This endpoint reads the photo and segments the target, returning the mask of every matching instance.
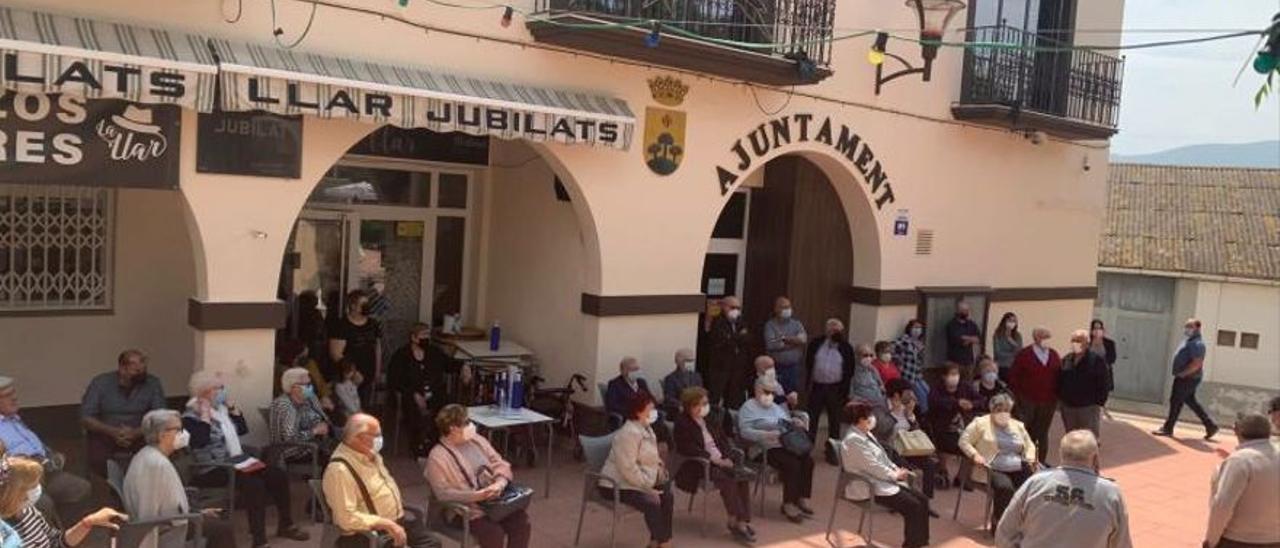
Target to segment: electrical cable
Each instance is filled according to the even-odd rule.
[[[774,116],[786,109],[794,96],[795,86],[793,85],[787,92],[785,101],[778,108],[771,112],[763,107],[757,94],[756,87],[750,85],[749,89],[758,110],[763,114],[770,117]]]
[[[223,19],[225,23],[233,24],[239,22],[243,15],[244,6],[243,5],[243,0],[237,0],[237,9],[236,14],[234,18],[228,19],[224,15]]]
[[[283,29],[277,25],[277,21],[276,0],[270,0],[273,41],[279,46],[285,49],[292,49],[299,45],[309,34],[313,26],[318,8],[318,3],[312,3],[312,8],[306,24],[301,34],[293,42],[286,44],[279,39],[283,33]]]

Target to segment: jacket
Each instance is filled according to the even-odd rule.
[[[1039,472],[1028,479],[1014,494],[995,531],[995,547],[1003,548],[1129,548],[1133,546],[1130,536],[1127,512],[1120,490],[1111,480],[1098,476],[1096,472],[1076,467],[1064,466]]]
[[[636,386],[634,390],[622,375],[611,379],[607,385],[605,397],[605,406],[608,413],[620,415],[625,419],[630,419],[628,411],[629,402],[633,395],[639,392],[643,392],[652,395],[648,388],[647,383],[643,378],[636,378]]]
[[[955,392],[949,392],[941,385],[932,387],[929,393],[928,410],[925,418],[929,425],[932,433],[936,434],[949,431],[952,425],[957,422],[956,417],[960,417],[959,423],[966,423],[978,409],[977,404],[977,396],[972,389],[972,385],[961,382],[957,387]],[[974,404],[973,410],[966,412],[960,408],[959,403],[961,399],[968,400]]]
[[[1107,397],[1107,366],[1104,357],[1086,349],[1082,354],[1071,353],[1065,358],[1058,379],[1057,395],[1062,405],[1069,407],[1084,407],[1105,404]]]
[[[973,420],[966,428],[960,438],[958,445],[962,452],[971,459],[976,455],[981,455],[988,463],[996,456],[998,449],[995,428],[991,421],[991,415],[984,415]],[[1011,418],[1009,423],[1009,427],[1015,435],[1021,439],[1023,446],[1023,458],[1025,462],[1036,462],[1037,456],[1035,445],[1022,422]],[[979,483],[986,483],[986,468],[975,466],[970,478]]]
[[[847,395],[849,384],[854,372],[854,367],[857,362],[852,345],[845,341],[841,341],[837,346],[837,350],[842,358],[842,374],[838,393]],[[828,342],[828,337],[824,335],[813,340],[809,343],[805,358],[806,379],[812,379],[815,362],[815,357],[819,349]]]
[[[650,427],[635,420],[628,420],[614,435],[610,452],[601,471],[602,475],[617,482],[619,489],[637,491],[652,494],[659,493],[655,488],[666,473],[662,459],[658,451],[656,436]],[[609,483],[601,482],[600,486],[609,487]]]
[[[1280,543],[1280,491],[1280,448],[1268,438],[1242,442],[1233,453],[1220,463],[1212,478],[1209,517],[1206,539],[1213,545],[1225,538],[1240,542],[1261,544]]]
[[[687,413],[681,412],[674,418],[674,451],[683,457],[698,458],[710,458],[705,448],[702,427]],[[685,492],[696,493],[703,478],[703,469],[699,462],[688,461],[675,473],[674,480],[677,487]],[[713,423],[708,419],[705,423],[708,427],[716,447],[724,458],[729,458],[730,451],[734,449],[733,445]]]
[[[1009,385],[1019,402],[1025,401],[1036,404],[1048,404],[1056,402],[1058,375],[1061,369],[1061,359],[1055,350],[1049,349],[1048,364],[1041,364],[1035,354],[1034,346],[1026,346],[1015,356],[1013,365],[1009,375]]]
[[[484,512],[477,504],[476,492],[485,486],[478,483],[482,480],[471,470],[462,471],[459,467],[459,462],[464,466],[472,465],[460,450],[453,449],[459,461],[457,463],[449,452],[450,448],[443,447],[443,440],[431,449],[424,470],[424,474],[436,498],[442,501],[466,503],[470,511],[470,519],[484,517]],[[498,454],[484,437],[476,436],[471,442],[484,458],[489,471],[495,476],[505,478],[509,483],[513,478],[512,466]]]
[[[741,318],[736,322],[731,322],[723,314],[713,320],[707,336],[710,344],[710,356],[705,380],[713,386],[717,384],[711,379],[726,379],[736,375],[744,375],[749,365],[750,347],[749,333],[742,333],[746,326]]]
[[[868,435],[855,428],[850,428],[842,442],[842,459],[846,472],[856,473],[870,480],[876,496],[891,496],[899,492],[901,487],[896,481],[895,475],[899,468],[890,458],[884,447]],[[856,501],[865,500],[871,497],[866,484],[859,481],[851,481],[846,488],[845,497]]]

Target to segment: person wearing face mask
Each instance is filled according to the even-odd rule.
[[[1032,333],[1034,343],[1018,353],[1010,372],[1009,384],[1016,402],[1017,418],[1025,424],[1037,447],[1039,463],[1044,464],[1047,457],[1049,431],[1058,406],[1058,380],[1062,366],[1061,358],[1056,351],[1049,347],[1050,331],[1044,328],[1035,328]]]
[[[681,397],[685,390],[692,387],[703,387],[702,377],[696,370],[694,352],[686,347],[677,350],[674,357],[675,369],[662,380],[663,397],[662,406],[664,414],[668,417],[677,417],[681,411]]]
[[[1089,345],[1091,350],[1104,358],[1108,369],[1107,388],[1108,393],[1114,390],[1114,374],[1113,369],[1118,357],[1115,341],[1108,337],[1103,321],[1099,319],[1093,319],[1090,325],[1090,341]]]
[[[0,460],[0,516],[7,534],[0,537],[4,547],[17,546],[24,548],[61,548],[67,546],[79,546],[94,527],[117,528],[116,524],[130,517],[109,508],[103,508],[82,518],[67,530],[60,530],[51,524],[36,507],[36,502],[41,496],[41,482],[43,467],[38,461],[24,457],[5,457]]]
[[[828,439],[840,439],[840,424],[842,409],[849,391],[849,386],[855,370],[857,358],[854,349],[846,339],[843,324],[838,318],[827,319],[824,335],[810,342],[806,360],[806,376],[809,380],[808,407],[810,418],[810,439],[816,441],[819,420],[826,414]],[[837,465],[836,455],[824,443],[824,451],[828,464]]]
[[[1071,352],[1062,358],[1062,368],[1058,381],[1058,397],[1060,404],[1060,414],[1065,432],[1084,428],[1093,433],[1096,439],[1100,439],[1100,429],[1101,409],[1107,398],[1107,367],[1103,357],[1089,349],[1089,333],[1084,330],[1076,330],[1071,337]]]
[[[959,441],[959,447],[965,456],[974,462],[974,466],[970,478],[972,482],[990,485],[993,495],[993,505],[991,529],[995,530],[1003,513],[1014,493],[1038,468],[1036,446],[1022,423],[1012,418],[1013,399],[1004,394],[995,396],[990,403],[991,413],[974,419],[966,428]]]
[[[658,421],[658,410],[652,397],[646,392],[639,392],[632,395],[627,407],[626,422],[614,435],[610,452],[600,473],[610,481],[602,480],[599,487],[602,496],[610,499],[614,496],[613,485],[620,489],[620,502],[638,510],[643,514],[650,536],[649,548],[667,548],[671,546],[674,497],[670,487],[670,475],[658,450],[657,438],[652,428]]]
[[[736,409],[743,403],[745,390],[743,382],[750,372],[750,340],[748,331],[742,318],[741,302],[735,297],[729,296],[720,301],[721,313],[713,319],[707,334],[707,340],[710,348],[705,380],[707,384],[713,406],[723,403],[727,408]]]
[[[919,471],[923,478],[929,478],[920,485],[923,493],[931,500],[935,492],[938,467],[937,455],[903,456],[893,449],[893,439],[898,432],[920,430],[922,425],[918,419],[915,395],[909,383],[903,379],[897,379],[887,384],[886,388],[889,401],[889,411],[886,417],[886,427],[881,429],[885,434],[878,439],[896,464]]]
[[[439,548],[441,543],[427,530],[426,517],[422,510],[406,505],[395,479],[387,469],[380,453],[384,446],[381,425],[377,418],[359,412],[349,418],[342,429],[343,438],[323,474],[323,493],[332,515],[332,521],[341,533],[335,544],[336,548],[367,548],[370,542],[359,533],[376,532],[389,538],[391,546],[417,548]]]
[[[1018,328],[1018,317],[1012,312],[1007,312],[1002,317],[992,338],[992,347],[994,360],[998,366],[998,374],[1001,381],[1007,382],[1009,372],[1016,354],[1023,348],[1023,340]]]
[[[1239,443],[1235,450],[1220,463],[1212,476],[1208,524],[1203,545],[1215,548],[1243,548],[1261,546],[1280,547],[1280,488],[1280,447],[1270,441],[1270,426],[1267,416],[1260,413],[1241,413],[1237,417],[1234,427]]]
[[[355,360],[364,382],[360,385],[360,395],[363,407],[369,407],[372,403],[372,394],[376,383],[381,376],[383,364],[382,355],[382,326],[378,319],[368,315],[370,298],[366,292],[357,289],[348,293],[345,302],[344,316],[337,324],[334,332],[329,335],[329,356],[332,364],[337,364],[345,357]]]
[[[947,485],[949,463],[955,460],[956,456],[962,455],[958,443],[965,426],[974,416],[976,395],[973,391],[971,384],[961,382],[960,365],[949,363],[945,366],[941,383],[931,389],[929,409],[926,419],[930,426],[930,436],[935,446],[940,463],[939,470],[944,481],[939,485],[945,489]],[[951,485],[959,486],[961,482],[958,476],[951,480]]]
[[[875,343],[874,349],[875,357],[872,364],[880,376],[882,383],[886,385],[892,381],[901,378],[901,373],[897,365],[893,362],[892,345],[891,341],[880,341]]]
[[[226,386],[220,374],[208,371],[199,371],[192,375],[189,386],[192,395],[182,416],[182,426],[190,435],[189,447],[193,462],[191,485],[198,487],[225,487],[228,481],[227,470],[216,466],[221,463],[242,463],[244,467],[236,472],[235,485],[247,515],[254,546],[267,546],[266,523],[266,504],[269,499],[274,502],[278,513],[277,536],[298,541],[309,540],[309,535],[294,525],[291,504],[290,485],[285,471],[274,465],[266,465],[245,453],[239,437],[248,433],[248,425],[235,403],[229,400]]]
[[[102,477],[106,475],[106,461],[117,456],[131,455],[144,445],[139,427],[144,414],[152,410],[165,408],[164,392],[159,379],[147,373],[147,356],[139,350],[130,349],[123,352],[118,356],[116,371],[101,374],[95,377],[88,386],[83,396],[80,411],[81,424],[88,434],[87,457],[90,471]]]
[[[1113,481],[1098,475],[1098,444],[1089,431],[1077,430],[1064,435],[1060,444],[1059,456],[1062,466],[1039,472],[1027,480],[1010,501],[995,531],[995,546],[1002,548],[1028,547],[1073,548],[1132,548],[1132,543],[1125,502],[1118,487]]]
[[[960,298],[955,301],[956,314],[945,326],[947,350],[946,356],[948,361],[960,365],[962,380],[967,381],[972,378],[972,370],[977,358],[981,353],[982,340],[981,331],[976,322],[971,319],[971,306],[966,300]]]
[[[711,410],[707,391],[699,387],[690,387],[680,394],[682,411],[675,415],[674,436],[675,451],[683,457],[694,459],[704,459],[710,463],[710,483],[714,484],[722,500],[729,519],[727,526],[731,535],[739,542],[755,542],[755,531],[751,526],[750,495],[750,476],[743,473],[732,457],[741,453],[723,434],[722,430],[707,420]],[[706,469],[700,460],[688,460],[675,472],[674,481],[678,488],[695,495],[702,485]]]
[[[622,359],[619,366],[620,374],[608,383],[605,396],[606,409],[612,420],[625,422],[632,400],[638,393],[643,393],[654,399],[645,379],[640,376],[641,366],[636,358],[628,356]],[[659,441],[666,445],[670,440],[670,432],[663,421],[658,421],[652,428],[658,437]],[[611,426],[616,428],[621,426],[621,422]]]
[[[750,386],[754,386],[756,380],[763,377],[769,377],[778,381],[776,385],[775,400],[778,403],[786,403],[794,408],[798,405],[798,393],[794,391],[787,392],[782,383],[778,370],[772,357],[765,355],[757,356],[753,362],[754,370],[754,374],[751,379]],[[745,395],[750,398],[750,393]]]
[[[434,418],[441,439],[431,450],[427,459],[424,474],[435,497],[442,501],[468,504],[469,514],[466,518],[473,538],[480,548],[527,548],[532,537],[528,514],[523,509],[513,512],[499,521],[492,520],[477,503],[500,496],[514,477],[510,463],[502,458],[484,437],[477,435],[475,425],[470,421],[465,407],[453,403],[443,407]]]
[[[774,379],[766,376],[758,379],[755,383],[754,397],[743,404],[738,413],[738,431],[742,439],[752,443],[750,458],[756,458],[761,451],[765,452],[766,462],[777,471],[783,485],[783,505],[780,511],[791,521],[797,523],[812,517],[814,513],[807,500],[811,497],[814,462],[810,455],[799,456],[783,448],[780,441],[785,425],[790,424],[793,428],[808,429],[809,425],[805,417],[793,415],[787,405],[775,403],[775,393],[780,387]]]
[[[989,412],[989,402],[995,395],[1003,393],[1012,394],[1008,386],[1000,377],[996,360],[983,355],[978,364],[978,376],[972,383],[976,398],[974,404],[978,414]]]
[[[876,503],[892,510],[903,516],[904,538],[903,548],[923,547],[929,544],[929,520],[931,513],[928,497],[908,486],[908,480],[912,474],[910,470],[895,463],[886,449],[872,433],[877,427],[875,413],[871,407],[861,402],[850,402],[844,409],[844,420],[849,427],[841,445],[842,458],[845,471],[858,474],[870,481],[871,489],[864,482],[854,481],[849,483],[843,496],[851,500],[858,501],[874,498]]]
[[[1171,436],[1184,404],[1194,412],[1202,423],[1206,432],[1203,439],[1210,440],[1220,429],[1196,399],[1195,394],[1203,376],[1204,359],[1206,354],[1206,349],[1201,336],[1201,321],[1191,317],[1184,324],[1184,340],[1175,353],[1172,363],[1172,372],[1174,376],[1173,386],[1171,391],[1168,417],[1162,427],[1151,434],[1158,436]]]
[[[450,401],[446,392],[446,373],[455,374],[460,372],[461,364],[451,358],[437,345],[431,344],[429,326],[423,322],[411,326],[408,343],[393,354],[388,365],[388,385],[400,395],[400,411],[410,436],[414,455],[426,454],[426,449],[434,444],[438,436],[431,418]]]
[[[143,520],[194,512],[181,479],[171,460],[172,453],[189,447],[191,436],[183,427],[180,415],[176,411],[166,409],[148,412],[141,425],[147,444],[131,461],[124,477],[122,489],[124,508],[135,519]],[[211,548],[236,547],[232,521],[214,518],[221,512],[216,507],[200,510],[205,516],[202,526],[203,535]],[[183,522],[178,522],[173,528],[162,528],[149,546],[172,548],[184,546],[194,531]],[[264,540],[253,545],[265,546]],[[307,540],[304,534],[300,540]]]
[[[804,326],[799,320],[793,317],[793,310],[791,302],[786,296],[776,298],[774,309],[774,316],[764,324],[764,339],[766,351],[775,362],[779,381],[785,394],[799,391],[799,370],[804,360],[804,352],[808,339]]]
[[[279,451],[279,457],[291,462],[310,461],[311,454],[307,447],[292,444],[315,444],[321,453],[320,462],[326,462],[329,450],[333,447],[334,429],[317,398],[307,370],[300,368],[291,368],[284,371],[280,376],[281,395],[272,401],[269,411],[269,422],[270,442],[274,444],[285,444]]]
[[[898,366],[903,378],[910,382],[920,404],[921,413],[927,412],[928,408],[927,402],[929,387],[923,376],[923,372],[925,364],[924,333],[924,323],[916,319],[907,321],[903,333],[894,340],[892,352],[894,361]]]

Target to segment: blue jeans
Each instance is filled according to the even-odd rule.
[[[917,415],[922,415],[928,411],[928,397],[930,389],[926,381],[922,378],[912,382],[913,393],[914,392],[917,399]]]

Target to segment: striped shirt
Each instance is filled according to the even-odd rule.
[[[309,398],[301,404],[295,404],[288,394],[282,394],[273,401],[270,407],[269,420],[270,439],[272,443],[288,442],[293,443],[312,442],[317,440],[313,430],[317,424],[329,422],[315,398]],[[302,447],[288,447],[281,451],[281,456],[287,460],[308,455],[307,449]]]
[[[34,506],[27,506],[16,515],[5,521],[16,531],[24,548],[60,548],[64,546],[62,532],[53,527]]]

